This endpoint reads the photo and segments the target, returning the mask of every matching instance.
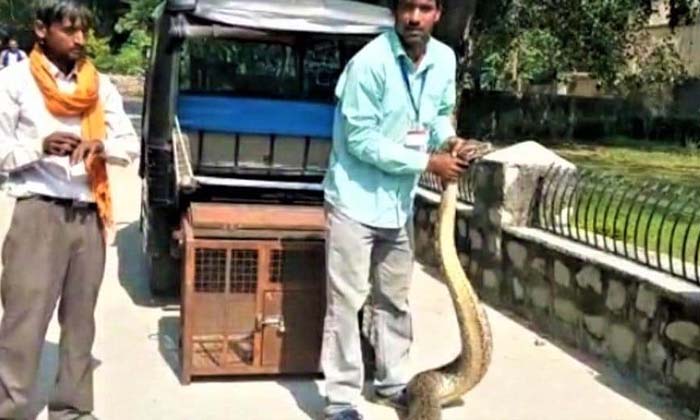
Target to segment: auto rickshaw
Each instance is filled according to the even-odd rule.
[[[168,0],[154,12],[155,33],[146,80],[142,126],[142,229],[150,289],[157,295],[180,290],[181,308],[181,380],[187,384],[193,376],[318,372],[325,299],[324,217],[322,184],[331,147],[334,85],[349,58],[374,36],[393,27],[393,16],[388,8],[344,0]]]

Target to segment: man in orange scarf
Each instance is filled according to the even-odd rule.
[[[121,98],[107,77],[99,74],[91,62],[84,57],[86,32],[91,19],[89,11],[77,0],[43,0],[37,10],[35,28],[37,43],[29,59],[0,71],[0,172],[10,173],[6,189],[17,199],[11,225],[3,246],[3,270],[0,290],[4,311],[0,326],[0,419],[30,418],[34,413],[26,413],[30,393],[35,382],[46,332],[57,302],[61,331],[58,372],[54,394],[49,404],[50,419],[93,419],[92,350],[95,333],[94,310],[104,270],[106,232],[112,224],[112,205],[106,163],[127,165],[138,156],[139,144],[133,128],[123,109]]]

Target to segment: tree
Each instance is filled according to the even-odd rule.
[[[34,19],[35,8],[38,3],[37,1],[15,0],[0,0],[0,15],[2,18],[0,28],[4,26],[9,35],[18,37],[22,46],[27,47],[31,44],[33,36],[32,31]],[[121,0],[88,0],[85,4],[89,7],[94,17],[94,26],[96,33],[103,35],[109,34],[120,14],[124,12]]]
[[[20,0],[0,0],[0,16],[2,16],[2,20],[0,23],[0,29],[4,30],[0,32],[0,37],[5,36],[13,36],[18,38],[22,46],[28,46],[31,42],[31,31],[33,19],[33,11],[29,2]],[[7,32],[5,35],[2,32]]]
[[[126,2],[130,5],[128,11],[122,16],[120,18],[115,28],[116,32],[131,32],[137,30],[147,31],[150,27],[151,17],[156,7],[163,0],[130,0]]]
[[[103,12],[117,22],[113,25],[114,31],[110,38],[103,36],[98,32],[93,33],[88,46],[88,51],[95,61],[96,65],[103,71],[127,74],[143,74],[146,65],[144,52],[151,43],[152,36],[151,25],[151,16],[154,10],[161,0],[129,0],[128,9],[122,10],[122,14],[118,16]]]
[[[29,3],[25,1],[11,0],[0,0],[0,16],[2,16],[5,23],[12,25],[26,25],[31,22],[32,10]]]
[[[477,0],[443,0],[443,11],[441,20],[435,30],[434,35],[451,46],[456,50],[468,53],[465,49],[470,47],[464,43],[468,40],[468,34],[471,30],[471,26],[477,7]]]
[[[473,31],[469,34],[474,46],[474,54],[469,64],[478,82],[482,81],[489,88],[513,88],[520,91],[523,83],[552,80],[568,72],[587,72],[600,81],[604,88],[614,91],[621,80],[621,76],[638,57],[634,55],[649,38],[639,35],[644,33],[646,24],[653,9],[651,0],[495,0],[478,3]],[[695,15],[694,0],[671,0],[672,5],[669,19],[671,26],[692,21]],[[677,55],[668,43],[661,43],[656,54]],[[674,57],[668,56],[664,61],[675,61]]]

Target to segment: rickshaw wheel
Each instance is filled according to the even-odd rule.
[[[179,291],[179,262],[169,256],[151,256],[147,259],[149,288],[153,296],[176,296]]]
[[[154,296],[175,296],[179,293],[180,275],[180,261],[170,254],[171,230],[164,213],[155,209],[151,209],[146,214],[142,215],[142,230],[144,233],[144,248],[146,256],[146,266],[149,289]]]

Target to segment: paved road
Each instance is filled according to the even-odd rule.
[[[187,386],[180,385],[177,378],[178,362],[177,352],[179,308],[177,303],[154,300],[148,293],[145,281],[138,226],[139,184],[135,167],[125,169],[111,169],[119,230],[115,241],[109,248],[104,283],[97,309],[98,331],[94,350],[96,415],[105,420],[226,420],[318,419],[323,406],[321,381],[309,377],[203,381]],[[611,370],[566,347],[562,347],[540,336],[509,316],[487,308],[494,336],[493,362],[484,381],[464,399],[463,405],[445,410],[445,420],[561,420],[628,420],[684,418]],[[447,289],[420,266],[416,272],[411,296],[414,314],[415,344],[411,357],[416,370],[443,363],[451,359],[458,351],[456,322]],[[59,330],[54,319],[46,340],[33,410],[42,419],[46,418],[46,404],[56,370]],[[397,419],[394,411],[365,402],[362,407],[370,420]],[[5,234],[12,208],[11,200],[0,196],[0,237]]]

